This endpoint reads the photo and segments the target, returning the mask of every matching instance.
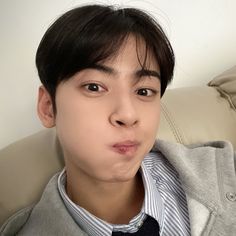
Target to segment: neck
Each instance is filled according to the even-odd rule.
[[[137,173],[135,177],[129,181],[116,183],[104,182],[87,178],[82,173],[78,173],[78,171],[74,174],[67,169],[67,180],[66,187],[67,193],[70,199],[76,204],[90,212],[90,213],[103,220],[112,224],[128,224],[131,219],[140,212],[144,198],[144,190],[142,180],[140,173]]]

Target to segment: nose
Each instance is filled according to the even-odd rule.
[[[135,108],[134,103],[130,97],[126,96],[124,97],[120,97],[116,99],[113,105],[112,112],[110,116],[110,121],[113,126],[120,127],[132,127],[138,124],[138,114],[136,109]]]

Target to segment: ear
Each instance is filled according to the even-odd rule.
[[[55,126],[55,119],[53,111],[53,106],[52,102],[51,97],[48,92],[43,85],[39,87],[38,95],[37,112],[40,119],[42,123],[46,128],[50,128],[54,126]]]

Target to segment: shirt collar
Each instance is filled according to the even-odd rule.
[[[69,212],[74,219],[77,224],[89,235],[96,236],[96,235],[101,236],[110,236],[112,233],[112,229],[113,229],[112,225],[111,225],[104,221],[98,218],[90,213],[85,209],[77,205],[73,202],[71,200],[68,196],[65,189],[66,177],[66,172],[65,167],[62,172],[60,174],[58,178],[58,189],[61,196]]]
[[[140,171],[142,175],[143,182],[145,191],[145,197],[142,210],[143,210],[143,212],[157,220],[157,221],[159,224],[161,228],[163,224],[164,214],[164,206],[163,201],[160,194],[157,189],[155,181],[149,172],[147,168],[144,163],[143,161],[141,165]]]
[[[140,213],[132,219],[128,225],[113,225],[106,222],[100,219],[88,212],[88,211],[72,202],[68,196],[65,189],[66,173],[65,169],[61,172],[58,178],[58,189],[61,196],[68,210],[76,222],[84,231],[90,235],[95,236],[108,236],[112,235],[112,231],[126,231],[130,228],[134,227],[143,217],[146,214],[152,217],[158,221],[161,228],[163,224],[164,212],[164,208],[162,200],[160,195],[155,184],[155,182],[151,175],[148,171],[143,161],[139,170],[142,176],[145,192],[145,196],[142,208]]]

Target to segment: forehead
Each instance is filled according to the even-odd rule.
[[[127,62],[129,62],[129,66],[133,65],[133,67],[140,67],[144,69],[154,69],[159,71],[159,66],[156,58],[153,52],[147,45],[143,38],[134,35],[130,35],[123,41],[119,49],[115,54],[108,58],[104,61],[102,63],[110,65],[115,63],[122,64],[124,67]],[[124,62],[126,63],[121,63]]]
[[[88,78],[88,76],[94,76],[97,78],[103,77],[110,78],[116,78],[129,76],[132,80],[137,82],[149,78],[150,81],[160,82],[160,72],[158,64],[152,52],[148,50],[144,41],[143,40],[137,41],[136,37],[130,37],[124,40],[118,51],[109,58],[105,60],[89,66],[83,70],[77,73],[73,78],[77,79],[81,79]]]

